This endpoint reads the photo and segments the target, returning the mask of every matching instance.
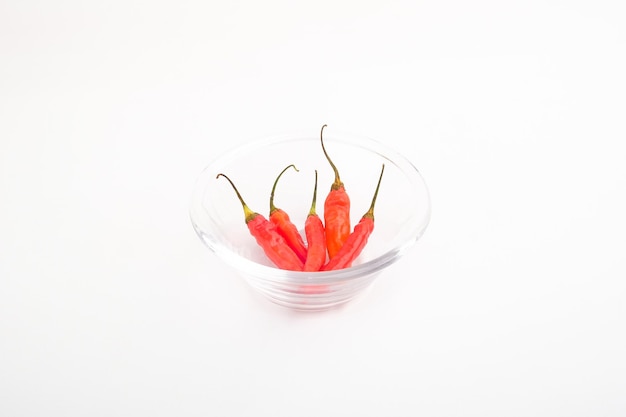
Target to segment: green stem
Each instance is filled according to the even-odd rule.
[[[288,169],[292,167],[298,172],[300,171],[294,166],[296,165],[292,164],[283,169],[274,182],[270,197],[270,214],[277,210],[277,209],[274,204],[274,196],[276,187],[279,180],[283,174]]]
[[[339,173],[336,167],[333,162],[330,158],[325,148],[323,140],[323,132],[324,128],[328,125],[324,124],[321,129],[320,136],[321,143],[324,154],[325,155],[333,170],[335,175],[335,180],[331,187],[332,191],[340,188],[344,186],[340,179]]]
[[[256,218],[257,213],[256,213],[250,209],[244,201],[235,185],[234,184],[229,177],[224,174],[220,173],[216,177],[217,180],[220,176],[226,178],[229,182],[235,191],[237,196],[241,203],[244,211],[245,219],[246,223],[250,222],[255,216]]]
[[[309,213],[309,215],[316,215],[316,199],[317,191],[318,177],[318,173],[316,169],[315,171],[315,183],[312,201],[311,207]]]
[[[382,178],[383,176],[385,165],[383,164],[374,195],[369,209],[363,217],[368,217],[372,219],[373,221],[374,217],[374,208]]]

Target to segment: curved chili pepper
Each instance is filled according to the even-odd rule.
[[[278,232],[275,225],[260,214],[251,210],[246,204],[232,181],[226,175],[219,173],[216,178],[222,176],[228,180],[235,191],[243,207],[245,217],[245,221],[251,234],[269,259],[278,267],[282,269],[301,271],[303,267],[303,263],[289,246],[285,240]]]
[[[353,261],[357,258],[365,246],[370,236],[374,229],[374,208],[380,185],[384,171],[385,165],[383,164],[377,186],[369,209],[362,217],[358,224],[354,227],[354,231],[350,235],[335,257],[331,259],[328,263],[321,268],[322,271],[336,270],[346,268],[351,266]]]
[[[323,125],[321,130],[320,137],[323,151],[335,174],[335,178],[330,191],[325,200],[324,207],[324,216],[327,248],[328,254],[330,259],[334,258],[350,234],[350,200],[345,190],[343,182],[341,182],[338,170],[328,155],[324,146],[323,137],[323,131],[326,125]]]
[[[315,172],[315,184],[312,202],[310,210],[305,222],[305,231],[308,247],[307,255],[303,270],[306,271],[319,271],[326,260],[326,247],[324,226],[316,211],[317,177],[317,169]]]
[[[303,239],[297,228],[290,219],[289,215],[283,210],[274,206],[274,196],[277,183],[284,172],[291,167],[298,171],[295,165],[291,164],[282,170],[276,179],[271,192],[270,203],[269,220],[276,225],[278,231],[286,241],[289,246],[296,254],[301,261],[305,263],[307,256],[307,248],[304,243]]]

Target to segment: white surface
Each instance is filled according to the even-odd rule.
[[[232,416],[347,416],[417,415],[438,416],[622,416],[626,411],[625,300],[626,171],[624,157],[626,98],[626,18],[620,2],[391,2],[386,5],[357,2],[139,2],[41,2],[8,0],[0,4],[0,415],[7,416]],[[377,138],[405,154],[421,171],[431,189],[434,211],[429,229],[408,258],[393,266],[365,295],[342,309],[321,314],[296,314],[265,302],[200,244],[186,213],[195,178],[212,157],[237,144],[288,130],[318,130],[322,123]]]

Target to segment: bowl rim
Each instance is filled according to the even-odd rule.
[[[193,228],[201,241],[222,260],[240,273],[273,283],[306,284],[321,284],[352,280],[371,275],[394,263],[411,247],[420,239],[430,222],[431,214],[431,199],[428,187],[421,173],[412,162],[395,150],[379,141],[367,136],[334,128],[324,131],[324,142],[338,142],[351,146],[356,146],[377,154],[400,169],[406,175],[414,176],[422,186],[426,196],[424,217],[421,223],[417,224],[411,238],[406,240],[399,245],[363,263],[339,270],[310,272],[286,270],[257,263],[229,249],[203,230],[196,218],[196,210],[207,211],[202,208],[201,197],[204,189],[201,185],[203,177],[218,164],[223,164],[233,161],[242,151],[247,153],[267,146],[297,140],[311,140],[314,136],[311,132],[291,131],[255,139],[232,147],[214,158],[204,167],[198,176],[192,192],[189,214]]]

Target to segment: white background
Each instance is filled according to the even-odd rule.
[[[396,2],[182,1],[169,3],[137,0],[110,2],[3,0],[0,4],[0,416],[21,416],[623,416],[626,412],[626,176],[624,143],[626,139],[626,17],[620,1],[418,1]],[[204,247],[191,228],[187,210],[194,182],[204,166],[220,153],[257,138],[293,130],[317,132],[323,123],[379,140],[401,152],[419,168],[431,190],[433,215],[429,229],[407,256],[387,270],[363,296],[340,309],[319,314],[294,313],[264,300]]]

